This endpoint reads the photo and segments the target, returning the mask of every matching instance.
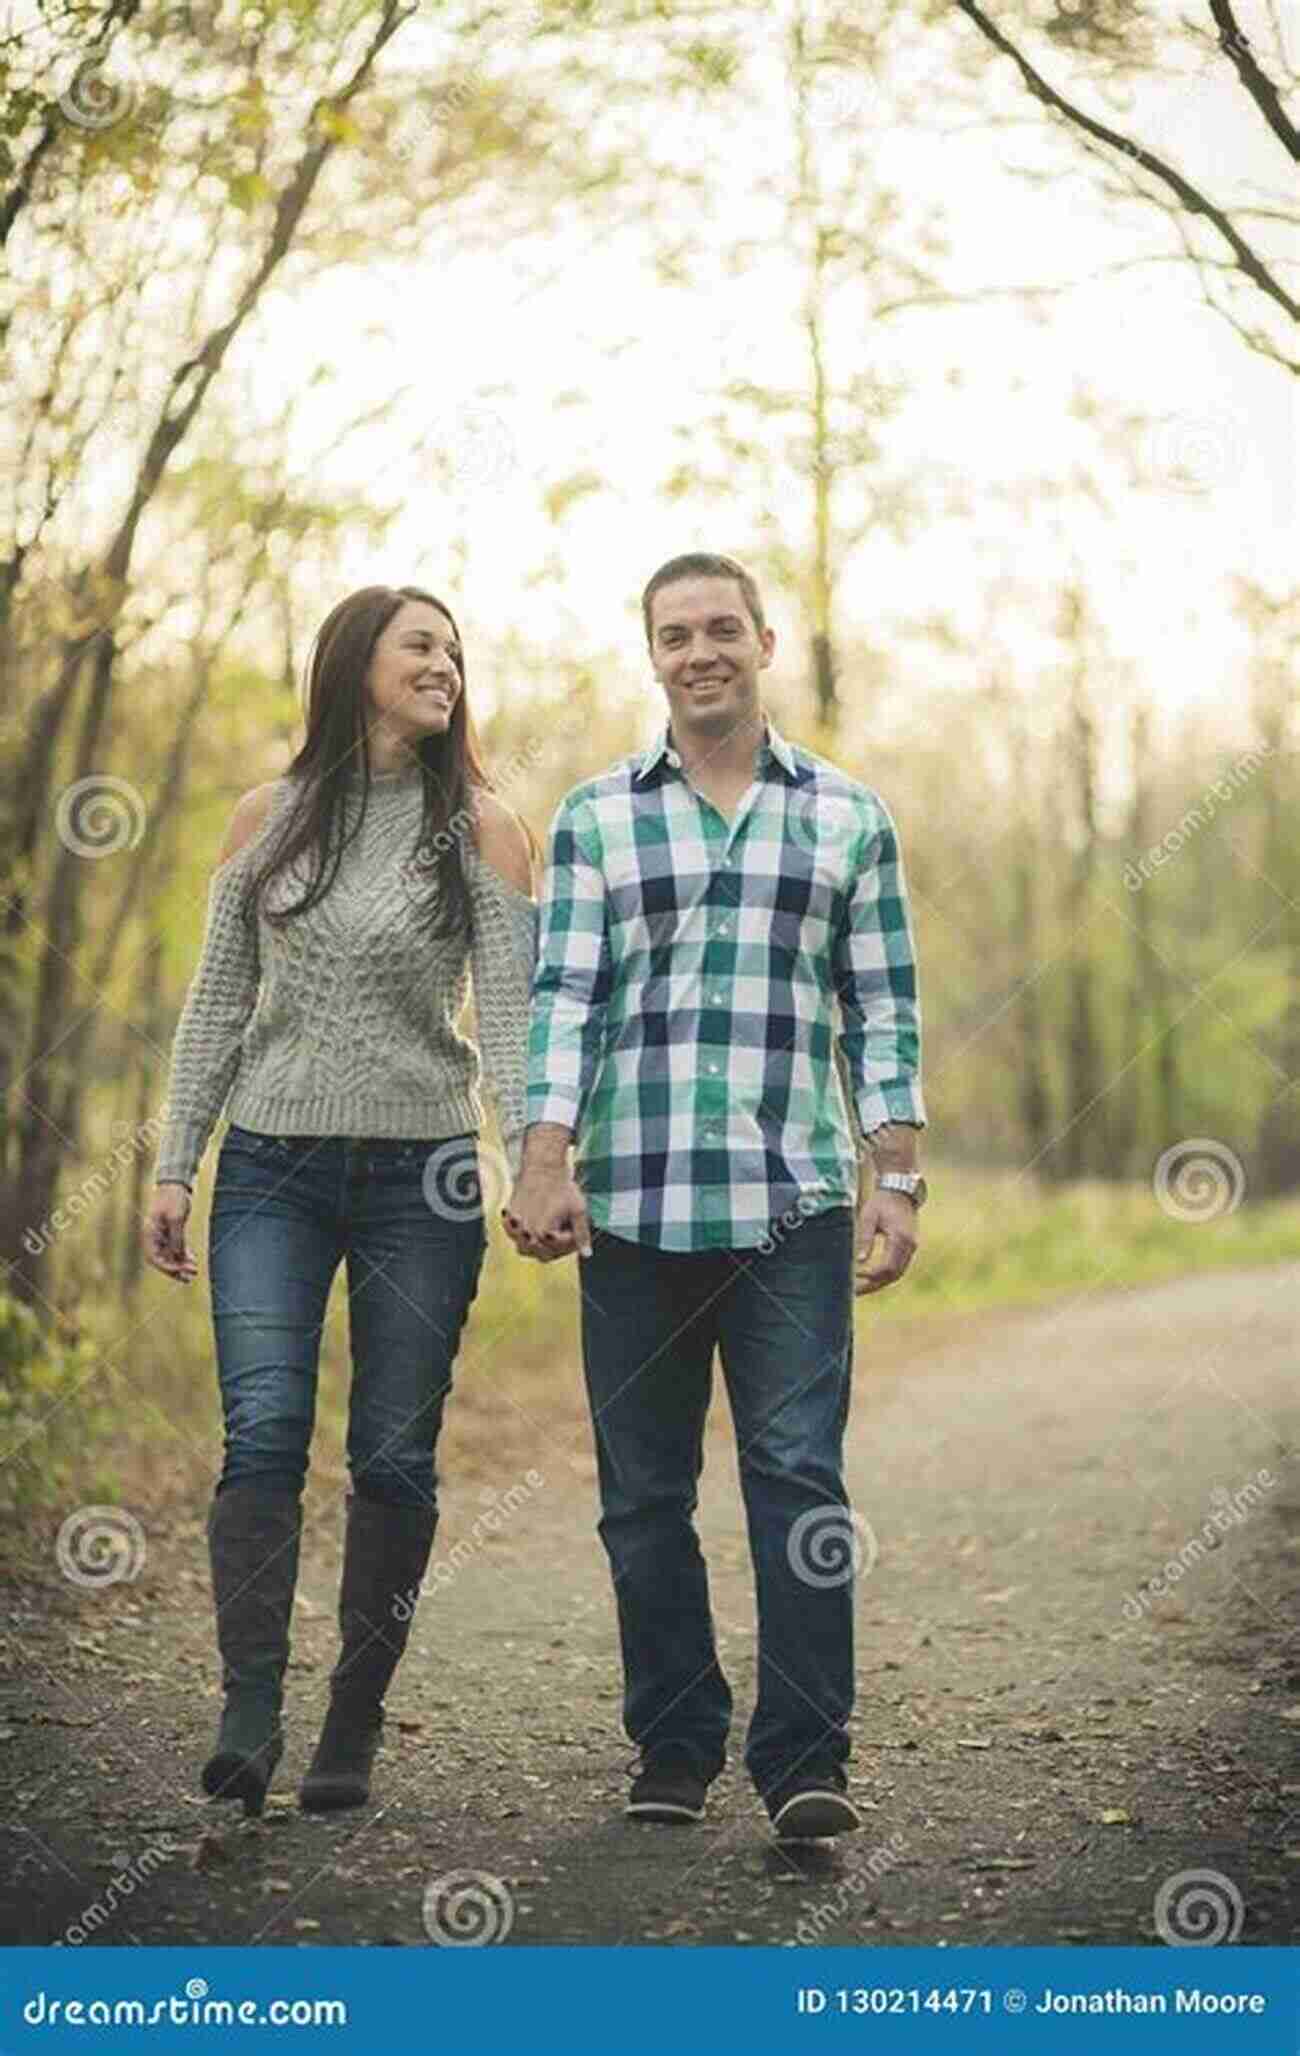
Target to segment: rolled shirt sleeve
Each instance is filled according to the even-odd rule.
[[[833,978],[842,1016],[838,1047],[863,1135],[891,1121],[925,1127],[926,1117],[920,1077],[920,1012],[915,949],[907,898],[905,873],[895,826],[887,808],[876,798],[877,822],[863,834],[853,886],[833,949]]]
[[[582,819],[581,803],[569,796],[558,808],[551,827],[540,911],[538,960],[534,979],[528,1050],[527,1116],[529,1124],[556,1123],[574,1132],[599,1058],[610,973],[605,884],[596,831]]]

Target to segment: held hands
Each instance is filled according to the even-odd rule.
[[[508,1205],[502,1207],[501,1214],[505,1229],[521,1254],[547,1263],[576,1252],[583,1257],[591,1256],[591,1228],[585,1197],[565,1164],[524,1166],[516,1180]]]
[[[859,1198],[856,1217],[854,1295],[859,1296],[878,1291],[897,1281],[906,1269],[918,1245],[917,1222],[918,1208],[905,1193],[873,1190]],[[870,1260],[877,1236],[883,1241],[882,1261],[877,1268],[871,1269]]]
[[[145,1257],[152,1265],[182,1283],[190,1283],[197,1273],[197,1264],[186,1243],[185,1226],[190,1211],[191,1195],[184,1183],[164,1182],[156,1185],[145,1221],[142,1238]]]

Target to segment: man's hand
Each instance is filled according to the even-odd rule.
[[[880,1290],[897,1281],[905,1271],[918,1245],[918,1210],[914,1202],[903,1192],[873,1190],[865,1191],[857,1206],[854,1295],[859,1296]],[[871,1268],[870,1260],[878,1235],[883,1241],[882,1261],[876,1269]]]
[[[567,1134],[540,1124],[526,1138],[522,1165],[508,1204],[502,1208],[502,1221],[520,1253],[547,1263],[577,1251],[583,1258],[591,1255],[591,1231],[586,1199],[567,1165]]]

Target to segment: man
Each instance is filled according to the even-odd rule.
[[[917,1245],[917,1130],[924,1125],[913,948],[894,826],[877,795],[778,735],[759,702],[759,680],[776,647],[754,579],[730,558],[694,553],[661,566],[642,596],[646,639],[670,718],[655,745],[571,791],[552,823],[530,1031],[529,1116],[520,1176],[503,1218],[519,1250],[545,1260],[581,1253],[583,1359],[598,1456],[603,1538],[614,1578],[625,1676],[624,1723],[642,1758],[627,1811],[649,1821],[696,1821],[724,1759],[732,1697],[716,1656],[705,1565],[693,1525],[715,1346],[733,1412],[758,1599],[759,1687],[744,1760],[780,1837],[828,1836],[860,1825],[844,1776],[853,1688],[853,1576],[860,1545],[842,1479],[842,1441],[851,1384],[853,1293],[879,1290],[901,1276]],[[836,1043],[879,1173],[854,1210],[857,1160],[835,1071]]]

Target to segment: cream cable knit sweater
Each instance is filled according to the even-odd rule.
[[[526,1118],[525,1082],[528,1005],[537,944],[537,908],[465,843],[465,861],[475,925],[475,943],[432,941],[419,932],[415,917],[429,889],[428,876],[411,863],[421,818],[421,774],[416,767],[372,776],[364,821],[324,899],[277,931],[259,914],[255,936],[240,919],[241,890],[294,797],[291,779],[279,779],[263,827],[212,877],[203,950],[183,1006],[173,1044],[166,1124],[158,1149],[153,1178],[191,1184],[218,1117],[271,1134],[436,1139],[480,1129],[479,1052],[455,1026],[472,974],[482,1066],[512,1170],[517,1170]],[[302,885],[280,876],[271,887],[274,903],[299,898]],[[348,806],[360,801],[361,775],[355,772]]]

